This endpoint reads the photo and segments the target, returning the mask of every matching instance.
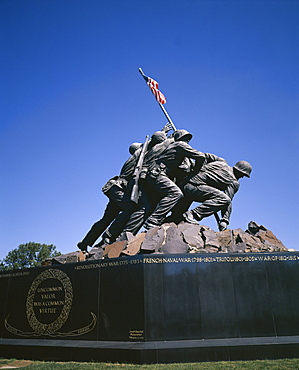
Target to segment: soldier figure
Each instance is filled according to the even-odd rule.
[[[123,225],[124,227],[123,232],[129,232],[135,235],[139,230],[142,226],[146,219],[153,211],[157,202],[157,201],[153,195],[152,189],[148,186],[147,181],[147,175],[149,168],[156,158],[158,158],[174,141],[173,134],[151,148],[145,155],[139,180],[139,185],[140,195],[138,203],[139,208],[132,213],[129,218],[127,223]]]
[[[232,200],[240,185],[238,180],[245,176],[249,178],[253,167],[246,161],[239,161],[232,168],[225,162],[221,161],[217,161],[203,165],[199,172],[181,186],[184,197],[173,210],[172,214],[169,218],[169,220],[177,223],[183,220],[190,223],[198,224],[198,221],[213,214],[218,211],[221,211],[221,219],[218,225],[220,231],[226,229],[229,223],[230,217],[232,210]],[[188,210],[193,201],[199,202],[202,204],[190,211]]]
[[[101,246],[115,241],[122,231],[129,231],[135,235],[142,226],[146,229],[161,225],[170,211],[173,213],[165,220],[178,223],[183,220],[197,224],[200,220],[221,210],[222,218],[219,224],[219,230],[226,230],[232,209],[231,200],[239,188],[239,178],[250,175],[252,168],[248,162],[242,161],[237,162],[234,167],[230,167],[224,159],[209,153],[203,153],[194,149],[188,144],[193,135],[185,130],[176,130],[174,134],[167,138],[166,133],[170,130],[167,124],[162,130],[154,133],[147,147],[147,151],[142,150],[142,143],[133,143],[129,150],[132,155],[124,164],[119,175],[109,180],[102,189],[103,193],[108,196],[109,200],[102,218],[93,225],[82,241],[78,242],[78,248],[85,251],[102,235],[102,241],[96,246]],[[142,169],[139,180],[139,189],[140,197],[137,205],[130,200],[133,178],[133,173],[141,153],[143,160]],[[191,211],[187,211],[194,200],[203,203]]]
[[[155,147],[153,152],[148,152],[145,158],[144,165],[145,180],[140,184],[147,196],[148,203],[143,202],[142,206],[138,210],[134,211],[124,229],[125,232],[130,232],[135,235],[142,226],[148,229],[162,224],[166,215],[179,200],[183,195],[178,185],[182,178],[189,174],[198,168],[204,163],[219,160],[225,160],[210,153],[202,153],[192,148],[188,143],[193,136],[186,130],[177,130],[171,137]]]
[[[136,209],[136,207],[130,200],[130,195],[127,190],[128,183],[130,179],[130,175],[134,169],[137,160],[140,153],[142,144],[140,143],[134,143],[130,145],[129,151],[132,155],[125,163],[121,171],[120,175],[112,178],[103,186],[102,191],[109,199],[109,201],[104,212],[103,216],[99,221],[95,222],[82,241],[78,242],[77,247],[83,251],[87,251],[87,246],[92,246],[95,242],[106,229],[122,210],[127,209]]]
[[[124,208],[116,217],[109,227],[105,231],[103,235],[102,240],[95,246],[102,246],[114,242],[121,233],[133,213],[135,214],[141,212],[141,213],[150,206],[149,196],[147,191],[142,185],[142,181],[139,181],[139,189],[138,191],[139,195],[138,206],[130,200],[131,205]],[[167,138],[165,131],[156,131],[152,136],[147,149],[143,163],[145,164],[149,158],[153,158],[155,153],[159,152],[159,148],[164,147],[164,143],[167,143],[172,140]],[[132,184],[130,183],[128,187],[128,193],[129,199],[132,189]],[[126,168],[126,164],[125,164],[121,173]]]
[[[205,158],[204,154],[192,148],[188,143],[192,139],[192,134],[185,130],[177,130],[174,134],[174,142],[167,147],[161,154],[149,167],[146,179],[148,188],[152,191],[158,201],[153,213],[149,216],[143,226],[148,229],[162,224],[167,214],[183,196],[183,193],[175,182],[175,179],[179,171],[179,167],[186,157],[195,160],[194,170],[198,170],[204,162]]]
[[[109,199],[103,216],[99,221],[95,222],[82,241],[78,242],[77,247],[83,251],[87,251],[87,246],[92,246],[99,237],[103,234],[102,241],[97,246],[115,241],[116,238],[122,230],[130,216],[139,206],[134,203],[130,200],[130,196],[132,181],[132,175],[141,152],[142,148],[142,143],[132,143],[129,149],[131,156],[125,163],[122,168],[119,176],[116,176],[111,179],[103,186],[102,191]],[[161,131],[155,132],[152,136],[147,149],[149,150],[162,141],[166,140],[166,133],[171,129],[167,123]],[[112,225],[107,229],[110,224]]]

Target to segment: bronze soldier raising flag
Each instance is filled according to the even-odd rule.
[[[150,140],[146,139],[145,144],[134,143],[129,147],[131,156],[124,164],[119,175],[109,180],[104,186],[102,190],[110,199],[102,218],[93,225],[82,241],[78,242],[78,248],[85,251],[102,235],[102,240],[96,246],[100,247],[114,242],[124,232],[130,232],[135,235],[142,226],[148,230],[153,227],[159,226],[165,221],[197,223],[204,218],[214,214],[220,231],[227,228],[232,208],[231,203],[234,195],[239,189],[239,179],[244,176],[250,177],[252,167],[247,161],[239,161],[231,168],[224,159],[214,154],[201,152],[191,147],[189,143],[193,135],[185,129],[177,129],[163,105],[166,103],[166,98],[159,89],[159,83],[144,74],[141,68],[138,69],[140,73],[154,95],[168,122],[161,131],[157,131],[152,135]],[[193,201],[203,203],[190,211],[188,210]],[[170,136],[166,135],[170,130],[174,131]],[[221,220],[218,215],[217,211],[221,211]]]
[[[112,178],[102,187],[102,191],[109,199],[103,216],[99,221],[95,222],[84,238],[76,245],[83,251],[87,251],[87,246],[93,246],[97,239],[103,234],[102,240],[106,240],[106,243],[114,241],[133,212],[138,209],[138,202],[135,198],[132,202],[132,196],[138,197],[138,177],[136,180],[136,169],[142,166],[143,157],[152,147],[166,139],[166,134],[169,130],[169,126],[165,125],[163,129],[153,134],[150,141],[146,140],[144,144],[138,143],[130,144],[129,151],[131,155],[122,167],[119,175]]]

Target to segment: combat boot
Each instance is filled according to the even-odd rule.
[[[189,223],[198,225],[198,220],[196,220],[192,212],[193,211],[188,211],[184,213],[183,212],[183,217],[184,221],[188,222]]]

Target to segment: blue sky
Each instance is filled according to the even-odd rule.
[[[297,231],[299,218],[298,171],[299,147],[298,103],[299,63],[299,2],[294,0],[125,0],[0,0],[1,65],[0,156],[0,196],[1,202],[0,225],[0,259],[5,257],[10,250],[30,241],[55,245],[63,253],[72,252],[93,223],[101,217],[108,200],[101,192],[102,185],[110,178],[116,175],[129,155],[128,148],[133,141],[144,141],[145,136],[163,127],[166,119],[139,73],[138,68],[159,82],[161,90],[167,98],[166,109],[177,127],[189,130],[194,135],[190,145],[201,151],[214,153],[225,158],[232,166],[239,160],[248,160],[253,166],[252,178],[241,179],[241,187],[234,200],[230,227],[245,229],[251,220],[268,227],[288,248],[299,249]],[[216,230],[215,220],[211,217],[202,222]]]

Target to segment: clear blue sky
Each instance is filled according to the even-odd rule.
[[[101,192],[102,185],[111,177],[116,175],[129,155],[128,148],[133,141],[144,141],[145,136],[163,127],[167,121],[138,71],[139,67],[159,82],[161,91],[167,96],[166,109],[177,127],[187,129],[194,135],[190,144],[197,149],[224,157],[232,166],[239,160],[248,160],[253,166],[252,178],[241,179],[241,187],[234,199],[230,228],[246,229],[248,222],[252,220],[267,227],[289,248],[299,249],[298,238],[299,204],[298,186],[299,134],[298,116],[299,57],[299,1],[293,0],[189,0],[0,0],[1,63],[0,68],[1,85],[0,136],[1,177],[0,184],[1,208],[0,260],[11,250],[28,241],[55,245],[63,253],[72,252],[93,223],[101,217],[108,200]],[[215,220],[211,217],[203,222],[216,230]]]

